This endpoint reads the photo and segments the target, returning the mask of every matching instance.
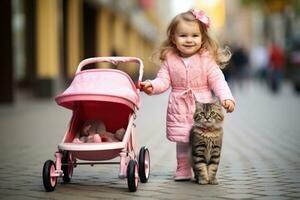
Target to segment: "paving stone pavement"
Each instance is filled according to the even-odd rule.
[[[244,86],[246,88],[233,87],[233,91],[237,101],[236,111],[231,114],[226,114],[224,141],[221,162],[218,174],[220,184],[203,186],[190,182],[173,182],[173,176],[175,169],[175,145],[165,138],[165,112],[168,94],[150,97],[142,94],[142,108],[138,113],[136,135],[138,146],[148,146],[151,156],[151,175],[148,183],[139,185],[138,191],[134,193],[128,192],[126,180],[117,179],[118,171],[118,165],[77,166],[70,184],[63,184],[61,178],[54,192],[44,192],[41,175],[44,162],[49,159],[54,159],[54,153],[64,134],[71,116],[71,112],[56,105],[53,100],[36,100],[23,95],[18,98],[15,105],[0,105],[0,114],[1,139],[0,146],[0,199],[73,199],[173,199],[222,199],[252,199],[256,200],[300,199],[300,151],[299,144],[300,138],[299,129],[300,97],[293,94],[289,85],[285,85],[279,95],[273,95],[262,85],[252,82]]]

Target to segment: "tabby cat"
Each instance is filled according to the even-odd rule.
[[[218,101],[214,103],[208,103],[204,104],[196,101],[196,107],[194,115],[194,124],[190,132],[190,140],[191,152],[192,164],[195,177],[197,184],[218,184],[216,176],[220,159],[221,149],[222,145],[223,129],[223,124],[224,116],[223,112],[222,107]]]

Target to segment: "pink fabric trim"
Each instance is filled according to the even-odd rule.
[[[56,100],[58,104],[62,106],[70,109],[74,109],[77,100],[78,101],[104,101],[109,102],[120,103],[125,105],[134,110],[134,103],[131,102],[126,99],[121,98],[116,96],[106,96],[95,94],[72,94],[74,95],[68,94],[70,95],[61,95],[56,97]]]
[[[66,107],[70,109],[74,109],[74,101],[84,101],[88,100],[93,101],[108,101],[122,103],[128,106],[133,109],[135,107],[139,108],[140,102],[139,89],[135,86],[131,78],[127,74],[123,72],[118,70],[108,69],[95,69],[93,70],[88,70],[82,71],[77,73],[74,79],[70,85],[62,94],[57,96],[55,99],[59,105]]]

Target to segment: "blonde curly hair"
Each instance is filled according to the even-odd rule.
[[[211,37],[208,32],[208,28],[202,22],[195,18],[195,17],[190,10],[186,12],[182,13],[175,16],[169,25],[167,29],[167,40],[163,41],[160,47],[157,51],[155,51],[151,57],[151,60],[156,63],[159,63],[164,61],[168,52],[172,52],[179,53],[177,49],[175,44],[173,42],[173,38],[178,24],[182,21],[193,22],[198,22],[202,37],[202,43],[199,52],[200,53],[205,50],[210,52],[210,54],[215,58],[216,62],[220,67],[222,69],[227,65],[232,55],[228,47],[222,48],[219,46],[218,42]]]

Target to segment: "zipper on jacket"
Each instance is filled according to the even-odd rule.
[[[190,83],[189,78],[190,80],[189,74],[189,70],[190,72],[189,67],[184,68],[186,69],[186,89],[189,89],[190,87]]]

